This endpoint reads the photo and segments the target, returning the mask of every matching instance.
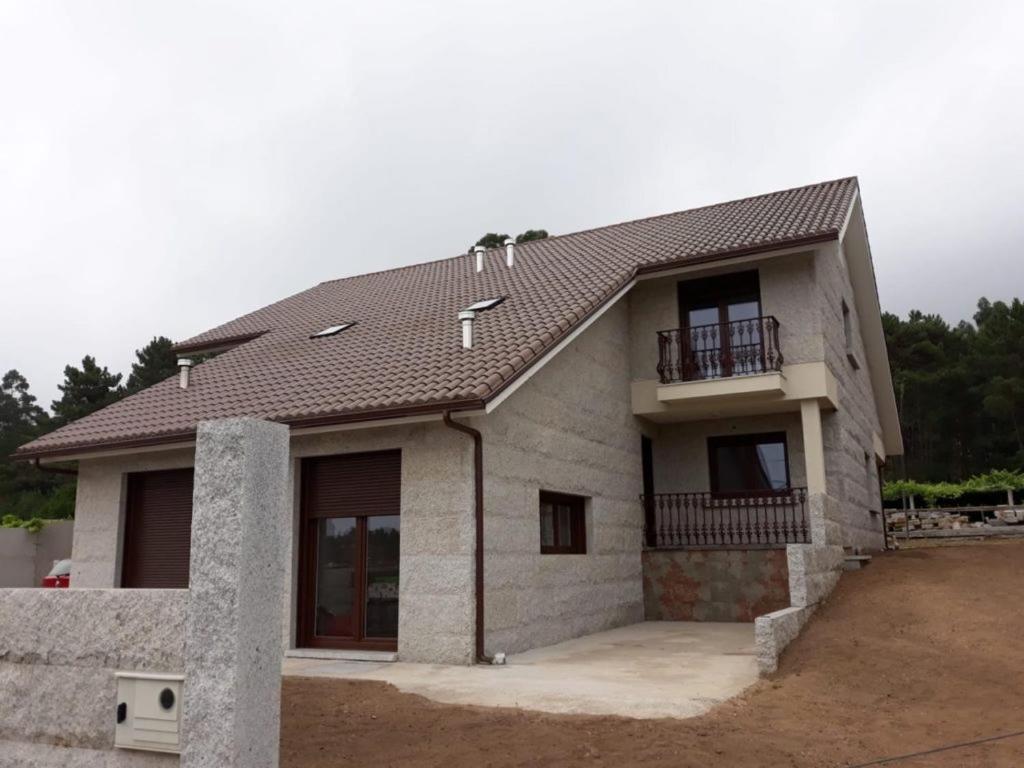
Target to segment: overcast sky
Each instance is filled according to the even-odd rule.
[[[957,320],[969,316],[979,295],[1006,299],[1024,293],[1024,2],[1006,2],[537,2],[358,3],[10,2],[0,0],[0,371],[19,368],[45,406],[56,396],[64,365],[91,353],[113,370],[127,372],[135,351],[156,334],[182,339],[321,281],[460,253],[482,233],[542,227],[555,234],[853,174],[860,178],[883,308],[901,313],[915,307]]]

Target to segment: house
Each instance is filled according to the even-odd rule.
[[[747,621],[786,607],[811,605],[834,585],[843,554],[883,547],[878,468],[902,447],[858,182],[844,179],[361,276],[327,282],[177,344],[183,362],[180,374],[26,445],[16,455],[25,460],[78,462],[78,489],[73,549],[72,587],[187,587],[195,437],[199,422],[247,415],[289,425],[292,508],[279,512],[291,542],[287,644],[292,647],[395,651],[405,660],[464,664],[650,618]]]

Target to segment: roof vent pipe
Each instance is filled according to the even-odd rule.
[[[193,364],[192,360],[188,358],[178,358],[177,362],[179,369],[179,387],[182,389],[187,389],[189,385],[190,371]]]
[[[485,250],[484,246],[478,245],[474,247],[474,251],[476,258],[476,272],[481,272],[483,269],[483,257]]]
[[[462,347],[468,349],[473,347],[473,322],[475,318],[475,312],[471,310],[465,310],[458,313],[458,317],[462,327]]]
[[[512,268],[514,263],[514,241],[510,238],[503,241],[506,248],[506,264],[508,268]]]

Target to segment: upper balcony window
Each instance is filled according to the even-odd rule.
[[[778,345],[778,324],[774,317],[762,317],[758,271],[748,271],[679,283],[679,310],[683,328],[659,332],[659,376],[662,383],[708,379],[775,371],[781,369],[782,359]]]

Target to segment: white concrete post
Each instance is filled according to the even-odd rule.
[[[197,436],[188,612],[186,624],[181,765],[185,768],[277,768],[279,757],[280,675],[282,652],[282,602],[284,598],[284,539],[290,510],[286,496],[289,447],[288,427],[248,418],[200,423]]]
[[[801,415],[803,444],[805,457],[807,486],[809,495],[826,493],[825,455],[820,407],[817,401],[813,399],[806,399],[801,401]]]

